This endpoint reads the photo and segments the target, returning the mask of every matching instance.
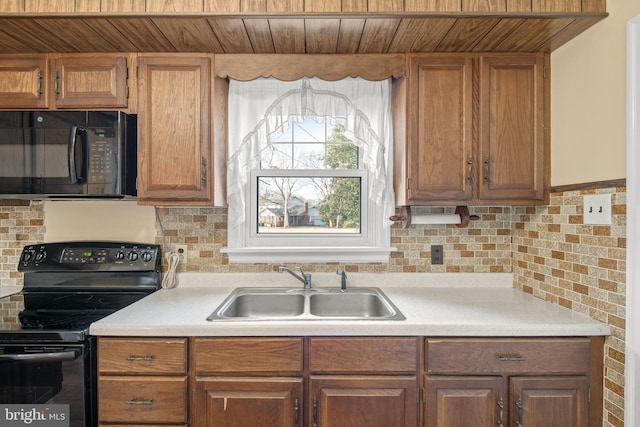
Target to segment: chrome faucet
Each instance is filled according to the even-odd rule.
[[[300,275],[294,272],[285,266],[279,266],[277,271],[281,274],[284,270],[300,281],[304,284],[304,289],[311,289],[311,274],[307,273],[304,273],[300,265],[295,267],[300,271]]]
[[[338,270],[337,269],[336,274],[341,276],[341,292],[346,292],[347,290],[347,276],[344,270]]]

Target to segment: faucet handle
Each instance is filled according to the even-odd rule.
[[[347,276],[345,271],[340,269],[339,268],[336,272],[336,274],[341,276],[341,291],[346,291],[347,287]]]

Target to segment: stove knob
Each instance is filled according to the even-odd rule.
[[[46,257],[46,252],[42,251],[36,253],[35,258],[35,262],[42,262]]]
[[[145,252],[142,253],[142,259],[144,262],[148,262],[152,260],[153,258],[153,254],[150,252],[145,251]]]
[[[125,256],[124,252],[120,250],[116,252],[115,257],[116,260],[122,260],[126,257]]]
[[[32,253],[28,252],[24,252],[22,256],[22,262],[26,262],[25,263],[29,262],[32,258]]]
[[[128,255],[128,259],[131,261],[137,261],[139,257],[138,253],[134,251],[131,251]]]

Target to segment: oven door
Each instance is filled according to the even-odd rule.
[[[68,404],[70,410],[69,419],[71,427],[85,427],[91,425],[92,394],[90,390],[91,378],[91,362],[87,343],[72,344],[36,344],[4,343],[0,342],[0,404],[19,404],[23,405],[52,404]]]

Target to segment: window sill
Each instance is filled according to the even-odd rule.
[[[336,262],[351,263],[380,262],[385,263],[389,261],[390,253],[397,250],[395,247],[387,247],[383,248],[377,247],[253,247],[249,248],[222,248],[221,252],[228,255],[230,263],[272,263],[295,262]]]

